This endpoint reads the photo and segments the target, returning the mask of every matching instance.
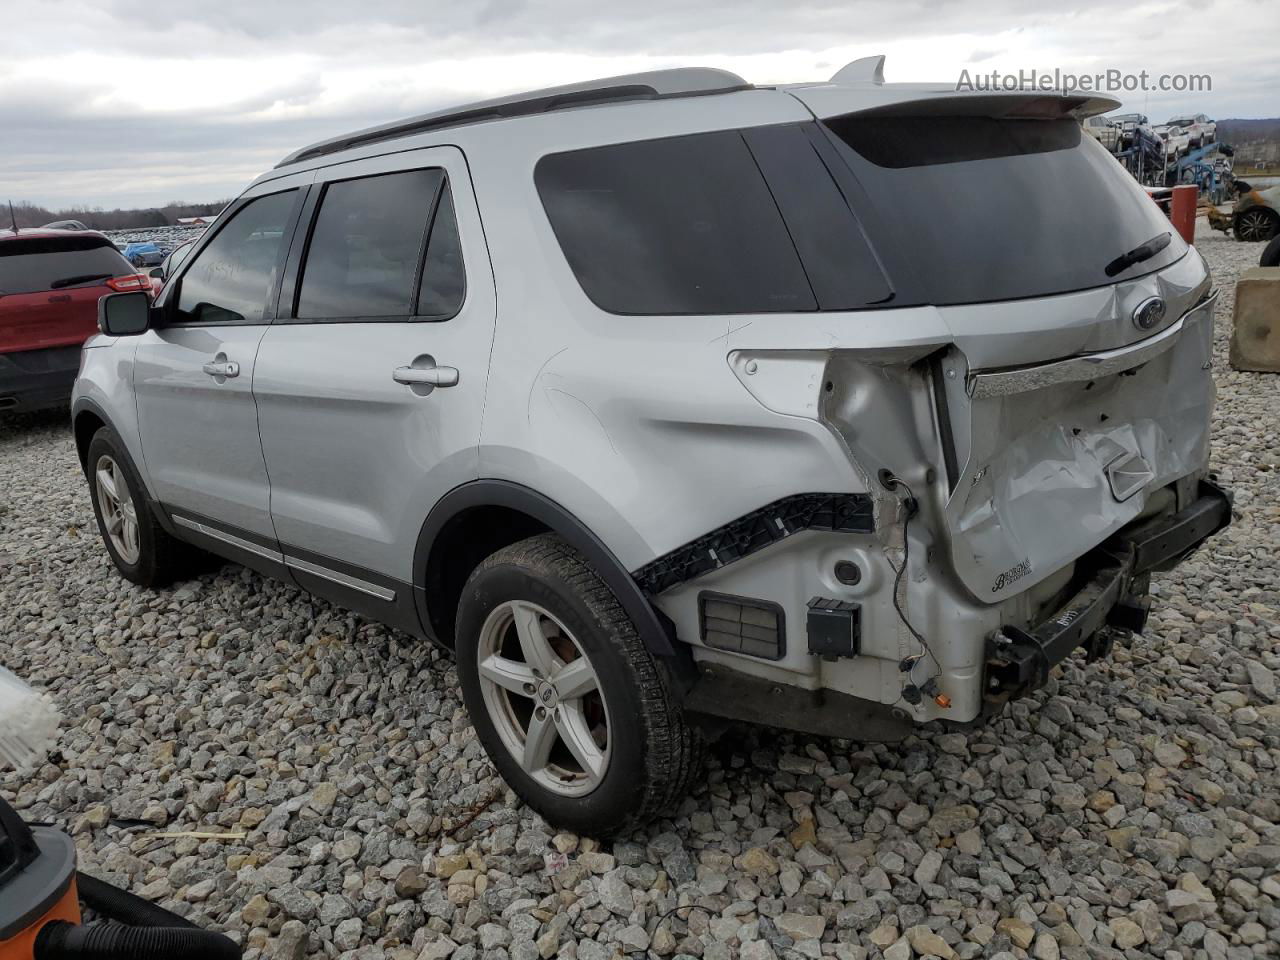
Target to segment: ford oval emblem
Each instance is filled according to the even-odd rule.
[[[1135,325],[1142,330],[1150,330],[1157,326],[1164,318],[1166,314],[1166,303],[1161,297],[1151,297],[1140,303],[1133,311],[1132,318]]]

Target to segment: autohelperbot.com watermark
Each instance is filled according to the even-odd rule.
[[[1212,90],[1211,74],[1181,73],[1154,73],[1144,70],[1136,73],[1113,69],[1090,73],[1067,71],[1057,68],[1046,70],[1032,68],[1009,72],[994,70],[978,73],[963,69],[956,85],[957,91],[996,92],[1014,91],[1128,93],[1151,92],[1207,92]]]

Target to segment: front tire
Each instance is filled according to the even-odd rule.
[[[464,589],[457,617],[457,663],[463,698],[478,735],[499,772],[522,799],[550,823],[590,836],[619,835],[645,822],[686,792],[690,779],[700,767],[701,740],[673,698],[666,670],[647,648],[615,596],[581,555],[557,536],[546,534],[524,540],[492,554],[472,573]]]
[[[144,587],[165,586],[179,575],[193,550],[171,536],[160,526],[148,506],[143,486],[123,443],[113,429],[104,426],[95,433],[89,445],[86,460],[86,472],[99,531],[110,558],[120,573],[130,581]]]

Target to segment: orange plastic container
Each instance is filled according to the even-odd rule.
[[[14,936],[6,940],[0,941],[0,960],[32,960],[34,944],[39,931],[48,923],[55,920],[62,920],[79,925],[81,918],[74,873],[68,877],[66,890],[53,906],[36,921]]]
[[[50,922],[59,920],[79,924],[81,919],[76,880],[76,854],[74,844],[66,834],[54,829],[27,827],[10,807],[0,801],[0,829],[6,842],[0,846],[5,855],[0,866],[0,960],[32,960],[35,941],[41,929]]]

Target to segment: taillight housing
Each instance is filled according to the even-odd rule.
[[[105,281],[105,285],[116,292],[151,291],[151,285],[150,278],[144,274],[133,274],[124,276],[110,278]]]

